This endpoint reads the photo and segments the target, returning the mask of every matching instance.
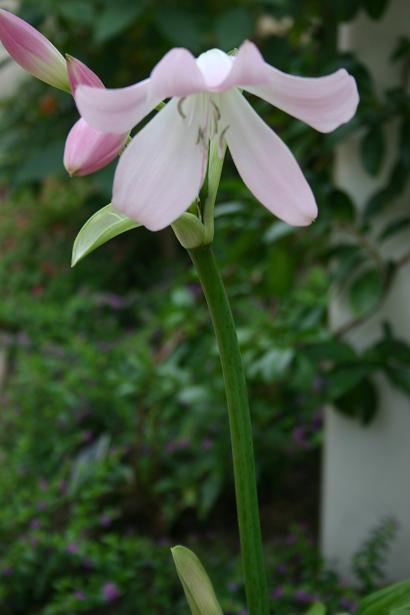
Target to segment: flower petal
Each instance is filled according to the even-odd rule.
[[[206,90],[204,79],[193,55],[187,50],[183,48],[174,48],[167,53],[154,68],[151,73],[150,80],[151,93],[153,97],[157,97],[161,100],[170,97],[184,97],[200,91]]]
[[[205,176],[208,148],[199,131],[199,114],[188,108],[198,103],[193,99],[186,100],[187,119],[184,118],[178,109],[178,99],[172,99],[134,138],[121,157],[115,175],[113,193],[113,206],[149,229],[155,231],[166,227],[179,217],[197,197]]]
[[[359,97],[355,80],[345,69],[341,69],[327,76],[316,78],[308,78],[293,76],[282,72],[269,66],[269,84],[247,87],[245,89],[322,132],[329,132],[351,119],[355,112],[359,101]]]
[[[149,80],[147,79],[134,85],[119,89],[103,89],[80,85],[75,92],[75,99],[81,115],[92,127],[103,132],[118,133],[125,133],[129,131],[151,111],[158,103],[160,99],[154,99],[149,96]]]
[[[269,78],[269,65],[264,60],[256,46],[251,41],[245,41],[241,46],[237,55],[232,57],[233,61],[232,68],[227,76],[218,86],[217,91],[224,91],[235,86],[253,86],[267,83]]]
[[[104,88],[105,86],[99,77],[89,67],[79,60],[68,54],[66,54],[67,69],[72,93],[74,94],[79,85],[86,85],[94,87]]]
[[[222,126],[227,125],[225,137],[234,162],[244,182],[259,201],[268,209],[284,221],[295,226],[309,225],[317,217],[317,208],[313,194],[301,170],[289,149],[281,140],[262,120],[238,91],[232,90],[221,95]]]

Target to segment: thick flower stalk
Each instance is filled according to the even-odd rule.
[[[122,133],[128,131],[146,116],[164,99],[172,99],[134,138],[121,157],[115,174],[112,203],[114,207],[151,230],[163,229],[180,217],[197,197],[205,178],[210,140],[217,141],[222,155],[226,143],[240,176],[253,194],[269,210],[287,223],[297,226],[309,225],[317,216],[317,208],[313,194],[298,164],[288,148],[255,112],[243,94],[242,90],[258,96],[322,132],[331,131],[352,117],[359,102],[355,80],[343,69],[327,76],[314,79],[288,75],[268,65],[254,44],[248,41],[240,47],[237,56],[231,56],[217,49],[212,49],[196,58],[186,49],[174,49],[167,53],[152,71],[150,77],[132,86],[116,90],[105,90],[82,86],[78,88],[75,96],[80,113],[87,122],[98,130]]]
[[[104,88],[104,84],[95,73],[79,60],[69,56],[65,59],[49,40],[29,24],[20,18],[4,9],[0,9],[0,40],[12,58],[25,70],[37,78],[55,87],[74,94],[79,84],[100,88]],[[70,175],[86,175],[94,172],[110,163],[123,150],[129,134],[111,134],[106,131],[99,131],[89,125],[81,118],[72,128],[67,139],[64,156],[64,164]]]

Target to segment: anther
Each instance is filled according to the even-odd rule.
[[[224,157],[223,156],[225,143],[224,142],[226,133],[229,128],[229,125],[227,125],[222,131],[220,134],[218,144],[218,153],[220,158]]]
[[[183,97],[178,100],[177,108],[178,112],[182,118],[182,119],[186,119],[186,115],[183,110],[183,105],[186,99],[186,97]]]

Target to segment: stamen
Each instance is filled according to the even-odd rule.
[[[229,129],[229,125],[227,125],[222,131],[220,134],[218,144],[218,154],[220,158],[222,158],[224,154],[225,140],[225,135],[228,129]]]
[[[219,108],[212,98],[210,100],[211,105],[214,107],[216,120],[219,121],[221,118],[221,113]]]
[[[186,115],[183,110],[183,105],[186,99],[186,97],[181,97],[178,102],[177,107],[178,112],[182,118],[182,119],[186,119],[187,116]]]

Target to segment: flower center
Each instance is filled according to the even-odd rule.
[[[195,60],[203,76],[206,86],[210,88],[214,88],[224,81],[232,68],[233,58],[222,51],[218,49],[212,49],[202,54]]]

